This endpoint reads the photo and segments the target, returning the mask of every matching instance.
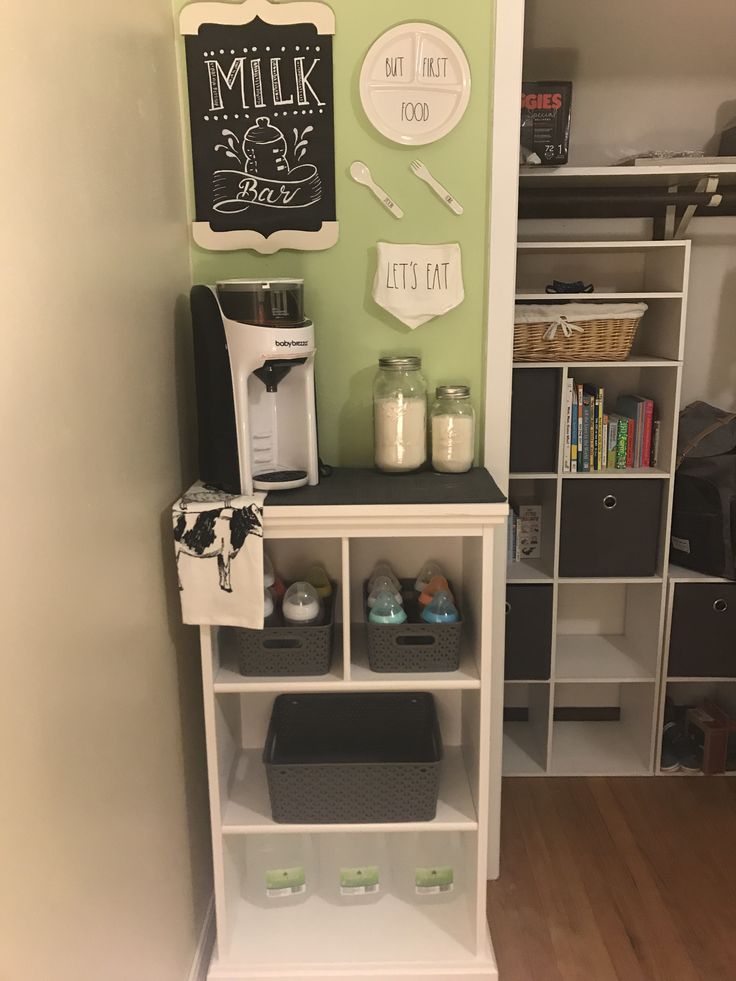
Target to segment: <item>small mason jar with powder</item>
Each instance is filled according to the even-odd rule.
[[[470,397],[469,386],[459,385],[438,386],[431,412],[431,432],[432,466],[436,471],[446,473],[463,473],[471,469],[474,460],[475,442],[475,413]]]
[[[419,469],[427,460],[427,384],[421,372],[421,358],[414,356],[400,357],[382,357],[379,361],[379,370],[374,382],[373,395],[374,417],[374,456],[376,468],[386,472],[408,472]]]

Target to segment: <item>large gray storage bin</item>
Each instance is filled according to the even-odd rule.
[[[264,752],[273,820],[278,823],[306,824],[375,823],[431,821],[436,815],[442,745],[433,695],[415,692],[383,692],[379,693],[332,693],[281,695],[275,699]]]

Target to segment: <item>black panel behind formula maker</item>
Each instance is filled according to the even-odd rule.
[[[234,494],[240,493],[239,462],[231,371],[224,327],[217,302],[211,290],[204,286],[194,286],[190,293],[192,315],[199,441],[199,474],[202,481]]]
[[[513,373],[511,429],[511,473],[557,472],[560,407],[561,373],[557,368],[541,369],[516,368]]]

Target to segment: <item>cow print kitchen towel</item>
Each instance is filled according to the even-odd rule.
[[[233,496],[211,486],[196,482],[172,508],[175,552],[183,622],[196,625],[218,625],[262,629],[264,616],[263,537],[263,503],[265,495]]]

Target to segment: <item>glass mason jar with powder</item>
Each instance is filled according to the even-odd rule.
[[[470,398],[470,390],[467,386],[457,385],[455,386],[441,386],[436,389],[436,398],[431,411],[431,431],[432,465],[436,471],[448,473],[462,473],[467,471],[473,466],[475,443],[475,414]]]
[[[374,407],[374,456],[376,468],[388,472],[409,472],[417,469],[425,463],[427,455],[426,421],[427,417],[427,384],[421,373],[421,358],[412,356],[402,357],[382,357],[379,361],[379,370],[374,383],[373,401]]]

